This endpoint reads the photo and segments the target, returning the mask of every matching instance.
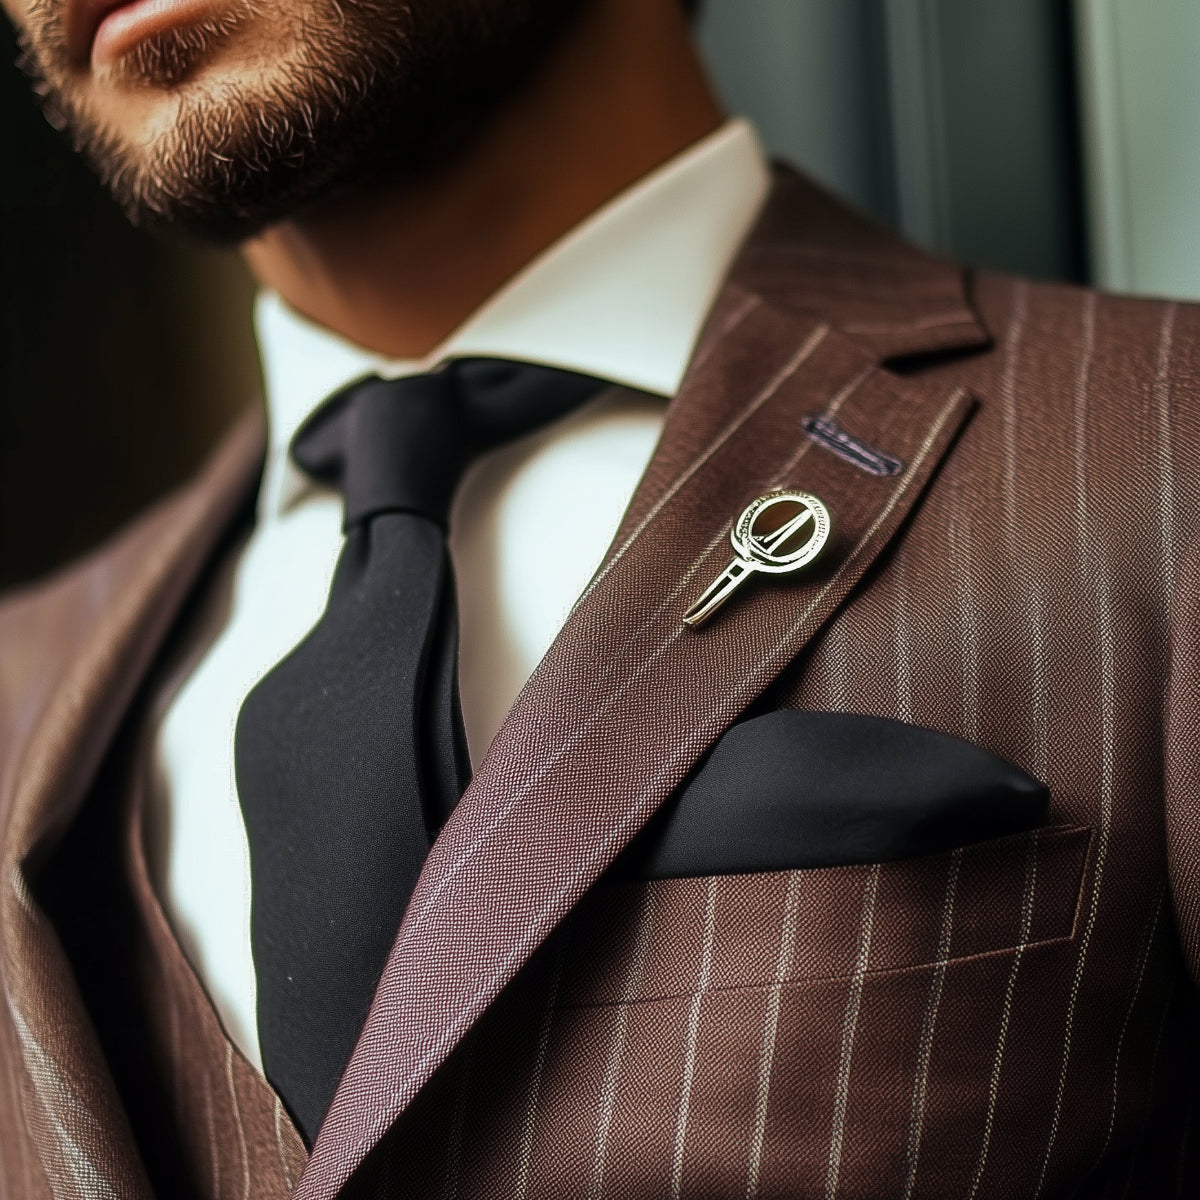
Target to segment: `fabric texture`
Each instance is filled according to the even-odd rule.
[[[359,1043],[310,1157],[277,1097],[228,1042],[145,882],[135,763],[123,775],[115,750],[120,727],[137,727],[157,660],[188,635],[188,600],[208,588],[256,483],[262,431],[242,430],[201,478],[88,561],[0,606],[0,987],[0,1167],[8,1193],[23,1197],[511,1197],[518,1200],[786,1197],[1174,1199],[1200,1192],[1196,826],[1195,548],[1200,538],[1200,308],[964,271],[906,246],[782,170],[766,212],[734,265],[617,540],[431,850]],[[828,868],[619,882],[604,868],[752,702],[756,713],[795,709],[874,715],[941,731],[997,754],[1048,786],[1050,810],[1039,829],[929,857]],[[833,505],[845,536],[821,575],[749,591],[698,633],[681,629],[679,616],[728,559],[729,521],[773,482],[806,487]],[[810,440],[802,424],[814,412],[906,467],[880,479]],[[89,835],[105,810],[120,854]]]
[[[537,365],[461,359],[433,373],[390,381],[368,378],[331,399],[297,432],[291,451],[298,465],[343,494],[345,539],[325,613],[309,635],[251,691],[239,713],[235,749],[238,794],[246,817],[253,885],[252,940],[258,989],[258,1021],[265,1071],[311,1142],[362,1026],[390,946],[433,838],[470,780],[470,767],[458,698],[456,601],[444,535],[454,491],[472,456],[562,416],[595,393],[601,381]]]

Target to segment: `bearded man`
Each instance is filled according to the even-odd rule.
[[[45,102],[135,221],[238,245],[261,286],[256,316],[268,405],[233,431],[200,476],[84,561],[0,605],[0,1195],[18,1197],[626,1197],[1177,1197],[1200,1188],[1197,974],[1200,970],[1200,316],[1195,309],[974,272],[925,254],[846,209],[785,166],[768,167],[749,125],[721,116],[676,0],[3,0]]]

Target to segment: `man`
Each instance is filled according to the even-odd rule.
[[[5,0],[48,103],[135,218],[240,243],[263,288],[258,315],[270,419],[235,431],[201,477],[78,566],[2,607],[1,1194],[17,1196],[1011,1197],[1190,1196],[1199,1184],[1196,976],[1200,969],[1198,547],[1200,318],[1195,310],[974,273],[922,254],[845,210],[785,168],[767,171],[749,127],[721,120],[675,0],[250,2]]]

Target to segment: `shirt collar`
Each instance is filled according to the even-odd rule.
[[[261,292],[256,302],[255,321],[265,385],[270,433],[268,476],[281,477],[263,492],[263,514],[289,504],[296,491],[275,468],[297,428],[326,396],[365,374],[397,377],[428,369],[451,357],[492,356],[533,361],[575,370],[669,398],[677,390],[703,323],[733,257],[759,211],[769,188],[769,170],[755,132],[745,120],[733,119],[626,190],[537,257],[490,298],[424,361],[387,360],[301,317],[272,292]]]

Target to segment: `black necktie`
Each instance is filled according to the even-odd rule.
[[[366,1017],[373,993],[431,841],[465,788],[470,772],[457,689],[457,618],[445,533],[449,510],[459,478],[476,455],[559,417],[599,390],[597,379],[540,366],[493,360],[459,360],[432,374],[358,383],[325,403],[296,434],[291,456],[306,473],[343,493],[345,536],[325,612],[305,639],[250,692],[239,713],[235,742],[235,772],[249,840],[252,884],[251,942],[257,980],[258,1025],[265,1072],[312,1142]]]

